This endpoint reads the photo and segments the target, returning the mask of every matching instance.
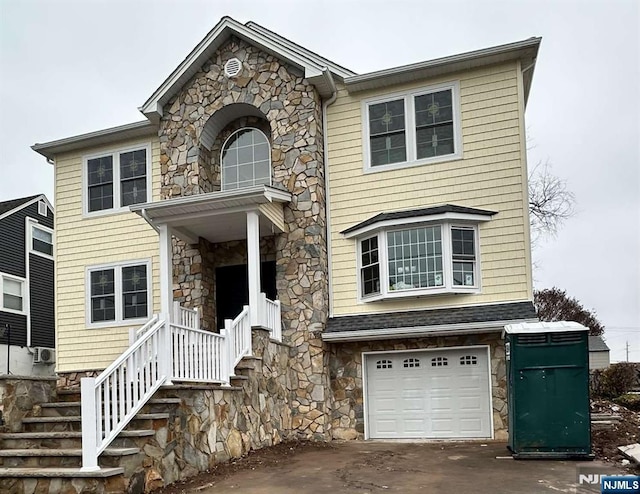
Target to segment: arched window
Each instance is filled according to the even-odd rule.
[[[222,190],[230,190],[264,184],[271,185],[271,156],[269,143],[266,137],[260,130],[253,128],[243,128],[233,133],[226,141],[223,146],[221,156],[222,180]]]

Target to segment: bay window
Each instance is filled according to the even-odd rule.
[[[428,224],[406,227],[390,227],[379,230],[373,235],[358,240],[359,252],[360,294],[363,300],[374,300],[404,296],[416,296],[433,293],[444,293],[477,292],[479,288],[479,269],[476,256],[477,246],[477,227],[473,225],[458,225],[447,222]]]

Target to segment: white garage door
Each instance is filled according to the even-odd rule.
[[[486,348],[376,354],[366,355],[367,402],[369,438],[489,438],[491,434],[491,415],[488,365]]]

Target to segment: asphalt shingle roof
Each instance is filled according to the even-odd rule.
[[[591,336],[591,334],[588,338],[588,345],[589,351],[610,351],[609,347],[605,343],[601,336]]]
[[[442,309],[413,311],[347,316],[329,318],[325,331],[327,333],[379,329],[386,329],[433,326],[467,323],[475,323],[497,321],[508,321],[537,319],[536,313],[533,302],[522,302]]]
[[[41,195],[39,194],[27,197],[0,202],[0,215],[5,213],[22,205]]]
[[[494,216],[497,212],[467,207],[448,204],[444,205],[418,209],[390,212],[386,212],[380,213],[375,216],[368,219],[341,232],[343,235],[359,229],[382,221],[403,219],[440,214],[447,213],[478,214],[476,215]]]

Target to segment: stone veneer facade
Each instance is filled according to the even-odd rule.
[[[220,151],[223,140],[235,130],[244,126],[254,126],[266,133],[271,145],[272,176],[273,186],[292,193],[292,201],[284,207],[286,231],[261,244],[261,256],[274,254],[276,262],[276,287],[282,310],[284,340],[293,344],[290,356],[295,381],[292,385],[292,425],[300,437],[327,439],[330,427],[329,390],[326,354],[321,338],[328,312],[327,257],[321,97],[299,71],[237,38],[231,38],[166,105],[159,129],[162,182],[161,197],[167,198],[205,193],[220,190]],[[202,328],[215,330],[215,267],[232,264],[228,257],[240,260],[247,247],[237,244],[238,250],[229,257],[229,248],[200,239],[199,245],[188,245],[174,238],[173,262],[174,268],[174,297],[186,306],[200,308],[203,312]],[[242,62],[242,70],[236,77],[226,78],[223,69],[225,62],[234,56]],[[220,111],[234,105],[234,119],[220,121]],[[205,139],[215,131],[216,135],[208,149]]]
[[[344,343],[330,345],[329,354],[330,376],[334,402],[332,414],[332,437],[338,439],[364,439],[363,380],[362,352],[416,349],[443,348],[458,346],[489,345],[491,358],[491,376],[494,434],[495,439],[507,440],[508,411],[506,400],[506,368],[504,342],[498,332],[485,334],[373,341]]]

